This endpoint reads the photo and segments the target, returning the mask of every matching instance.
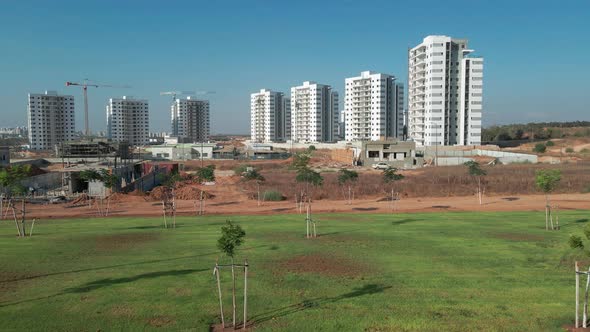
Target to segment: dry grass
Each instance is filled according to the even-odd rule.
[[[542,164],[500,165],[483,167],[489,174],[485,177],[486,185],[486,194],[508,195],[529,194],[536,194],[540,193],[535,186],[535,172],[540,169],[560,169],[562,173],[562,180],[555,193],[581,193],[590,185],[590,163],[578,163],[573,164],[551,165]],[[474,180],[468,175],[465,166],[449,166],[451,167],[426,168],[418,170],[402,172],[406,178],[395,183],[395,190],[401,193],[402,197],[437,197],[474,195],[475,191]],[[261,190],[274,189],[280,188],[281,193],[289,200],[294,200],[296,193],[300,191],[302,186],[294,182],[295,172],[283,169],[261,171],[267,181],[261,186]],[[361,172],[354,189],[356,198],[378,198],[386,196],[390,188],[383,184],[380,172]],[[338,173],[322,173],[324,180],[323,186],[313,189],[313,199],[344,199],[343,188],[338,185],[337,179]],[[246,184],[245,189],[255,191],[255,184]]]

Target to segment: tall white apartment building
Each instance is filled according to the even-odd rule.
[[[363,71],[360,76],[345,79],[345,140],[349,141],[370,140],[380,140],[392,138],[400,138],[403,132],[404,118],[404,89],[402,83],[396,83],[396,78],[392,75]]]
[[[127,141],[131,146],[147,145],[149,142],[149,105],[147,100],[134,99],[134,97],[124,96],[121,98],[111,98],[106,106],[107,122],[107,138],[111,139],[118,142]]]
[[[291,87],[291,140],[298,142],[332,142],[336,140],[338,125],[338,93],[332,90],[331,86],[327,85],[318,84],[314,82],[306,81],[302,86]]]
[[[210,132],[209,101],[207,100],[192,99],[189,95],[186,99],[176,98],[171,108],[172,136],[174,136],[187,139],[193,142],[204,142],[208,140]]]
[[[408,134],[419,145],[477,145],[481,143],[483,76],[483,58],[472,56],[473,50],[467,48],[467,39],[453,39],[447,36],[428,36],[417,46],[409,50]]]
[[[75,135],[75,120],[74,97],[70,95],[59,95],[54,91],[47,91],[43,94],[28,94],[28,116],[29,138],[31,149],[36,150],[41,150],[54,149],[55,145],[59,144],[63,142],[73,140]]]
[[[291,138],[291,119],[290,98],[286,98],[282,92],[277,92],[261,88],[260,92],[251,94],[251,140],[258,143],[265,142],[271,142],[284,141]]]

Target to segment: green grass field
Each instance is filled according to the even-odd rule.
[[[573,250],[567,247],[568,234],[580,234],[590,215],[589,211],[563,211],[561,215],[562,231],[545,232],[543,213],[441,213],[378,215],[364,214],[337,214],[317,215],[320,238],[306,241],[304,216],[292,215],[230,217],[246,230],[246,242],[238,253],[238,260],[248,259],[250,264],[249,291],[249,317],[258,331],[558,331],[561,326],[573,322],[574,304]],[[219,321],[216,283],[212,271],[216,258],[226,261],[215,248],[225,217],[178,217],[178,229],[164,230],[159,218],[126,218],[43,221],[35,225],[35,236],[19,240],[13,222],[0,221],[0,331],[91,331],[146,330],[207,331],[211,324]],[[225,299],[226,321],[230,320],[230,273],[224,270],[222,277]]]

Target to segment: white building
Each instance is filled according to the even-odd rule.
[[[31,149],[36,150],[42,150],[53,149],[56,145],[66,141],[70,141],[74,139],[75,131],[75,120],[74,97],[70,95],[59,95],[54,91],[46,91],[45,94],[28,94],[28,116],[29,138]]]
[[[149,143],[149,105],[147,100],[134,99],[134,97],[124,96],[121,98],[111,98],[106,108],[107,120],[107,138],[117,142],[121,142],[125,141],[134,146],[145,145]]]
[[[417,46],[409,50],[408,134],[419,145],[477,145],[481,143],[483,68],[483,58],[470,55],[473,51],[467,48],[467,39],[453,39],[447,36],[428,36]]]
[[[332,90],[331,86],[319,84],[307,81],[302,85],[291,88],[291,139],[296,142],[332,142],[336,140],[338,125],[338,93]]]
[[[174,144],[154,145],[146,149],[150,151],[153,157],[158,159],[177,160],[189,160],[212,159],[214,149],[216,148],[216,144],[210,143],[190,143],[185,144],[181,143],[182,144]]]
[[[203,142],[208,140],[210,132],[209,104],[209,100],[204,100],[192,99],[190,96],[185,99],[176,98],[171,108],[172,136],[175,136],[188,139],[189,141],[196,142]]]
[[[363,71],[359,77],[346,78],[345,83],[345,140],[349,141],[370,140],[375,141],[402,137],[404,120],[403,101],[404,90],[402,83],[396,83],[396,78],[392,75]]]
[[[284,141],[291,138],[291,118],[290,99],[285,97],[283,93],[264,89],[261,89],[260,92],[251,94],[251,140],[258,143],[265,142],[271,142]]]

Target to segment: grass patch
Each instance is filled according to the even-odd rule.
[[[248,314],[257,331],[455,331],[459,330],[508,331],[555,331],[572,322],[573,260],[584,258],[567,244],[569,234],[581,234],[588,220],[588,211],[567,210],[560,213],[561,231],[544,231],[544,212],[494,213],[445,212],[443,208],[438,213],[400,214],[316,214],[319,238],[306,240],[303,215],[231,216],[247,232],[246,241],[237,254],[238,262],[247,257],[250,265]],[[228,262],[215,247],[226,216],[177,217],[177,230],[163,230],[161,218],[115,218],[37,221],[33,238],[17,239],[11,223],[0,223],[0,326],[7,331],[126,331],[185,330],[208,331],[211,325],[219,322],[218,305],[212,269],[218,257],[222,264]],[[226,315],[230,314],[230,274],[226,269],[222,277]],[[25,313],[27,319],[14,319]]]
[[[266,190],[265,192],[264,190],[262,197],[263,197],[263,201],[281,201],[285,199],[285,198],[279,191],[273,190]]]

